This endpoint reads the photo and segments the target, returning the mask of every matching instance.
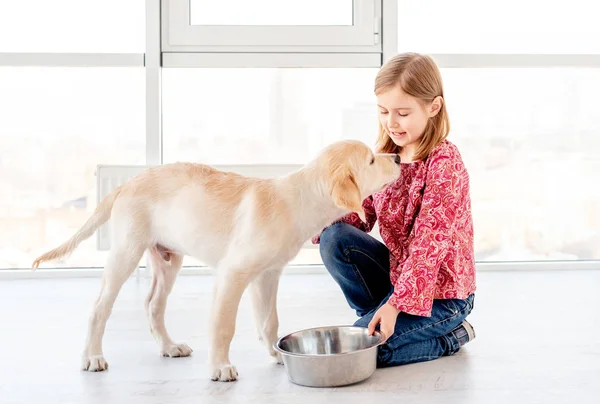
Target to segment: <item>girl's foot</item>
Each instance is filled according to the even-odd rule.
[[[459,326],[452,331],[452,333],[456,338],[458,340],[461,347],[467,343],[475,338],[475,332],[473,327],[468,321],[464,320]]]

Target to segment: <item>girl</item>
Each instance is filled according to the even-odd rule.
[[[441,75],[435,63],[429,56],[409,53],[395,56],[380,69],[375,82],[375,90],[379,111],[379,133],[377,148],[379,153],[398,153],[402,162],[402,172],[399,180],[363,201],[367,222],[363,222],[356,213],[351,213],[324,230],[313,242],[320,243],[321,256],[328,271],[341,288],[349,304],[360,318],[354,325],[368,327],[371,334],[378,328],[386,341],[378,350],[378,367],[385,367],[431,360],[456,353],[463,345],[475,337],[474,329],[465,319],[473,308],[475,285],[475,268],[469,178],[457,147],[446,140],[449,130],[448,114],[444,102]],[[383,244],[367,234],[378,219]]]

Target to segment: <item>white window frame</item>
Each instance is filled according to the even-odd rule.
[[[190,8],[191,0],[162,0],[163,10],[163,38],[162,47],[164,51],[209,52],[276,52],[289,53],[302,52],[325,53],[381,53],[380,27],[381,15],[381,0],[353,0],[353,25],[309,26],[256,26],[210,25],[190,25]]]
[[[146,79],[146,165],[163,164],[162,139],[162,124],[161,73],[163,68],[176,67],[343,67],[378,67],[397,52],[397,0],[374,0],[381,19],[380,44],[369,47],[354,46],[336,47],[324,47],[311,51],[309,47],[298,46],[290,47],[232,47],[216,52],[214,48],[165,45],[164,31],[167,26],[160,21],[167,16],[161,12],[161,6],[169,0],[146,0],[146,53],[109,54],[105,53],[0,53],[0,66],[92,67],[144,67]],[[441,68],[571,67],[600,68],[600,55],[594,54],[508,54],[433,54],[432,56]],[[581,261],[497,262],[478,262],[478,269],[501,270],[550,270],[599,269],[600,261]],[[100,276],[103,271],[87,268],[70,268],[64,269],[40,270],[36,273],[20,270],[0,270],[0,279],[10,278]],[[298,266],[286,272],[290,273],[325,272],[322,268]],[[209,268],[185,268],[184,273],[211,273]]]

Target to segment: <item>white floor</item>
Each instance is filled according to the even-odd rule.
[[[355,386],[333,389],[317,389],[295,386],[288,381],[284,368],[270,363],[254,332],[248,301],[244,297],[238,320],[238,332],[232,346],[232,358],[240,373],[240,380],[234,383],[219,383],[208,381],[206,366],[206,327],[212,280],[210,276],[181,276],[169,301],[166,325],[173,337],[190,345],[195,351],[191,358],[163,359],[149,333],[143,309],[148,280],[133,278],[125,285],[114,309],[105,334],[104,353],[110,365],[109,371],[95,374],[79,371],[79,363],[89,309],[99,290],[100,279],[21,280],[0,282],[0,403],[104,403],[277,403],[326,403],[339,398],[344,404],[373,402],[384,403],[544,403],[600,403],[600,271],[558,271],[554,272],[479,272],[475,312],[470,316],[478,337],[457,355],[430,362],[376,371],[372,378]],[[334,282],[327,275],[289,275],[283,278],[279,298],[282,333],[320,325],[352,323],[355,319]]]

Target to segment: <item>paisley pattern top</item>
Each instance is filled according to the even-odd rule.
[[[469,176],[456,146],[445,140],[431,152],[426,160],[402,164],[401,174],[396,182],[364,200],[363,205],[368,223],[363,222],[356,213],[351,213],[339,220],[351,224],[368,233],[378,219],[381,237],[390,252],[390,279],[395,291],[388,302],[404,313],[430,317],[433,299],[465,299],[476,290],[474,252],[474,240],[469,187]],[[313,239],[314,244],[319,242],[319,235]]]

